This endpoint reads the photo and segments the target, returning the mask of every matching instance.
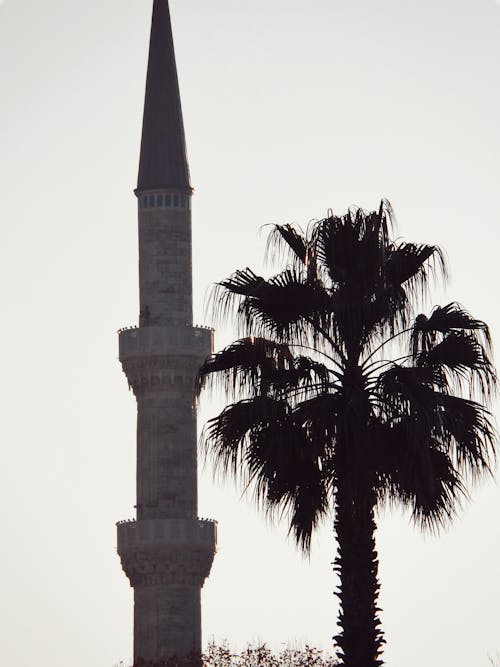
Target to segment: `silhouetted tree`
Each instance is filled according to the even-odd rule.
[[[242,338],[206,360],[197,379],[197,394],[207,385],[221,385],[231,403],[204,428],[204,444],[220,471],[242,475],[244,483],[253,485],[258,501],[269,511],[286,512],[291,532],[302,549],[309,550],[313,528],[333,510],[338,549],[335,565],[339,575],[339,635],[335,638],[344,667],[373,667],[381,664],[382,634],[378,613],[378,561],[374,537],[376,508],[382,503],[400,503],[411,510],[414,521],[434,530],[451,518],[466,494],[465,482],[489,472],[495,439],[490,414],[485,406],[495,386],[495,373],[490,358],[490,338],[487,326],[454,303],[435,308],[429,316],[414,313],[427,293],[428,278],[434,274],[447,275],[443,255],[436,246],[391,240],[392,211],[384,200],[376,213],[355,209],[340,217],[334,216],[312,223],[305,234],[290,225],[274,226],[268,240],[268,251],[285,260],[285,269],[267,280],[247,268],[218,283],[213,295],[216,312],[228,320],[234,313]]]
[[[330,655],[324,655],[322,651],[307,645],[302,648],[294,648],[288,647],[277,653],[273,653],[265,644],[255,645],[249,644],[245,650],[236,653],[232,651],[226,642],[219,644],[210,641],[207,648],[207,652],[201,655],[194,653],[181,657],[176,656],[157,662],[146,661],[141,659],[137,660],[133,667],[336,667],[337,661]]]

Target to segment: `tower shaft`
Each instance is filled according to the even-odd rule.
[[[123,568],[134,590],[134,661],[159,662],[172,656],[201,651],[200,590],[209,573],[216,548],[216,522],[197,519],[197,493],[196,416],[193,403],[194,378],[202,361],[213,349],[211,329],[192,326],[191,209],[191,193],[168,4],[168,0],[154,0],[137,196],[138,201],[140,314],[139,326],[121,330],[119,334],[119,358],[137,402],[137,520],[118,523],[118,550]]]
[[[139,207],[139,275],[141,324],[147,325],[158,324],[167,324],[181,327],[192,324],[192,268],[191,251],[192,245],[191,222],[191,193],[159,189],[152,191],[137,191]]]

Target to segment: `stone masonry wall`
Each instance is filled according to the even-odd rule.
[[[140,307],[141,313],[146,315],[145,324],[192,324],[192,277],[191,254],[191,212],[189,208],[149,208],[139,210],[139,261]]]

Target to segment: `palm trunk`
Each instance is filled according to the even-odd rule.
[[[342,631],[334,638],[340,650],[341,662],[342,667],[376,667],[384,663],[380,659],[382,645],[384,641],[378,616],[379,609],[377,603],[379,589],[378,574],[378,557],[376,552],[374,535],[376,527],[374,516],[375,500],[371,492],[364,502],[354,501],[352,495],[341,484],[336,493],[335,529],[338,542],[338,553],[335,563],[335,569],[340,575],[340,585],[337,593],[340,601],[339,624]]]

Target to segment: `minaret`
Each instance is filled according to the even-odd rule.
[[[211,567],[216,547],[216,522],[197,519],[197,454],[196,418],[193,402],[194,377],[201,362],[212,351],[212,330],[192,326],[191,194],[181,107],[170,20],[168,0],[154,0],[138,181],[139,257],[140,312],[139,325],[119,332],[120,361],[137,401],[137,520],[118,523],[118,550],[123,568],[134,590],[134,661],[158,662],[171,656],[201,651],[200,591]]]

